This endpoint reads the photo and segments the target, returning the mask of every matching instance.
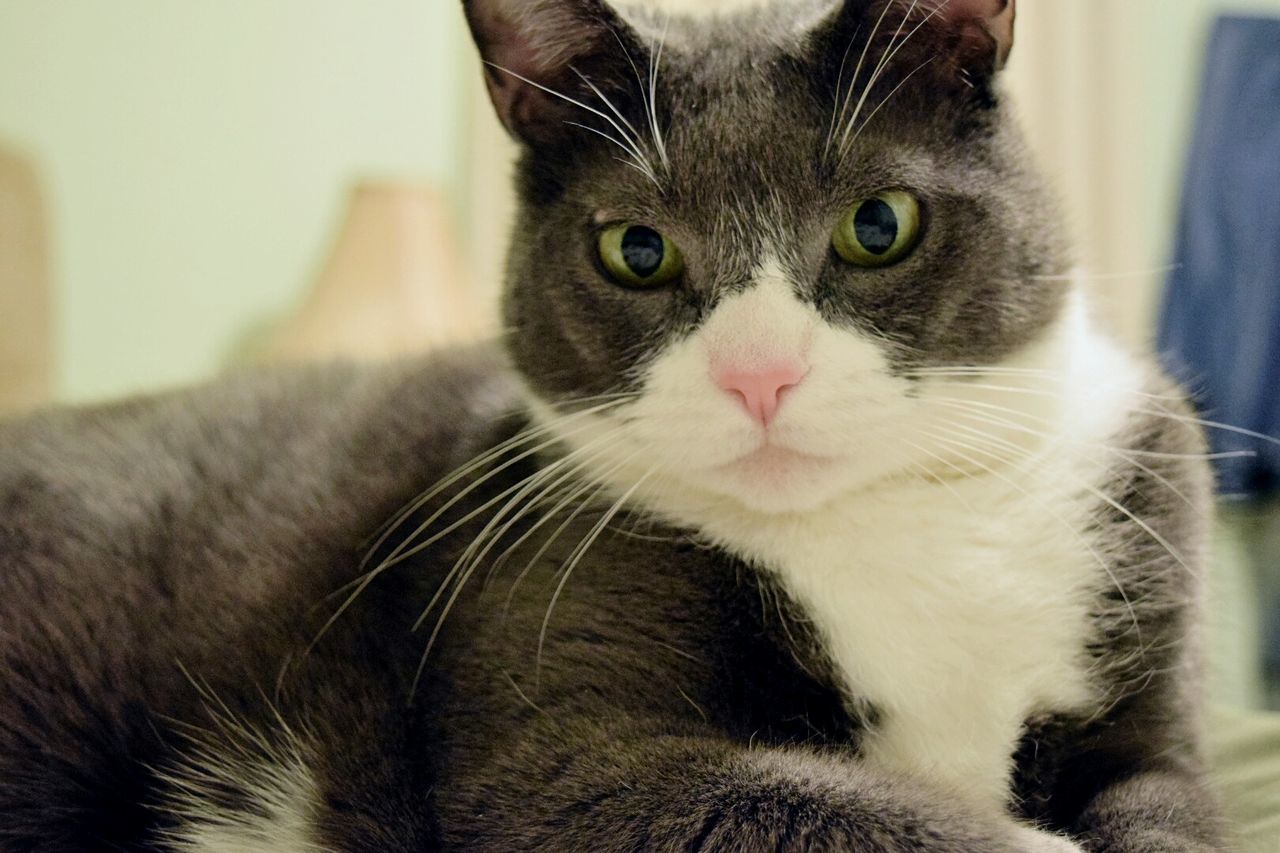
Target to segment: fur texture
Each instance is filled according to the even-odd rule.
[[[998,73],[1013,45],[1013,0],[818,0],[698,21],[623,13],[597,0],[465,0],[498,113],[525,148],[516,180],[522,209],[510,262],[504,356],[481,348],[388,369],[336,368],[230,379],[203,390],[0,425],[0,834],[0,851],[41,851],[812,850],[926,853],[1205,853],[1225,847],[1200,755],[1196,633],[1209,488],[1199,430],[1177,391],[1150,366],[1100,335],[1076,284],[1054,211],[1001,100]],[[920,241],[894,264],[860,268],[833,250],[832,230],[869,197],[906,192],[921,209]],[[620,285],[597,249],[602,232],[639,225],[679,246],[684,269],[659,287]],[[767,424],[721,377],[780,373],[791,376]]]

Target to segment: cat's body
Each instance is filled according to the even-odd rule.
[[[1040,507],[1013,485],[956,480],[959,501],[922,500],[918,482],[889,486],[843,508],[838,537],[818,526],[752,549],[763,571],[662,526],[610,533],[579,564],[550,617],[539,667],[538,641],[561,566],[602,515],[599,507],[579,517],[510,595],[541,538],[527,542],[486,587],[470,586],[447,621],[411,710],[410,693],[428,632],[409,629],[488,514],[384,577],[309,654],[305,651],[342,599],[329,595],[359,577],[363,542],[413,494],[518,428],[504,413],[517,399],[490,356],[474,351],[413,369],[312,372],[232,383],[141,405],[43,418],[5,428],[3,548],[6,697],[0,707],[0,842],[5,850],[135,849],[165,828],[197,850],[428,850],[447,840],[464,849],[673,849],[735,817],[729,778],[698,797],[696,782],[676,776],[686,759],[662,770],[629,737],[686,738],[689,757],[739,751],[743,761],[794,761],[772,784],[804,790],[795,773],[813,761],[820,791],[839,782],[833,763],[868,764],[895,780],[911,769],[940,791],[919,817],[946,826],[956,782],[985,810],[1019,756],[1011,784],[1032,819],[1051,820],[1058,797],[1078,804],[1110,736],[1132,740],[1127,714],[1142,719],[1142,747],[1156,750],[1189,736],[1163,709],[1121,699],[1137,681],[1173,683],[1188,624],[1191,580],[1174,574],[1136,608],[1148,654],[1109,673],[1089,672],[1079,618],[1129,644],[1138,642],[1104,573],[1057,524],[1065,505]],[[1184,429],[1134,415],[1097,437],[1121,449],[1177,455],[1196,451]],[[811,808],[789,818],[779,803],[755,803],[762,825],[742,841],[822,842],[822,816]],[[1146,520],[1184,549],[1200,527],[1186,505],[1162,502]],[[455,507],[449,518],[461,518],[533,472],[523,459]],[[612,757],[605,791],[592,794],[598,768],[582,767],[576,735],[604,738]],[[956,817],[949,850],[999,849],[994,823],[982,832]],[[1151,475],[1116,465],[1095,480],[1117,502]],[[627,759],[639,780],[667,786],[654,802],[626,797]],[[1129,526],[1120,523],[1088,533],[1089,547],[1110,552]],[[643,816],[663,802],[684,822],[659,830]],[[1113,563],[1131,591],[1144,570]],[[1080,577],[1080,598],[1061,594],[1062,579]],[[1023,571],[1024,553],[1038,553],[1044,573]],[[1160,476],[1175,477],[1186,462],[1163,461]],[[845,663],[832,648],[833,639],[856,651]],[[904,724],[885,699],[916,712]],[[620,794],[613,812],[597,801],[602,793]],[[1102,519],[1108,508],[1085,500],[1081,508]],[[751,797],[764,797],[769,785],[753,779]],[[489,427],[459,436],[455,424]]]
[[[655,47],[595,0],[478,1],[465,4],[491,71],[495,105],[527,150],[507,312],[513,368],[483,349],[396,369],[285,373],[107,410],[44,415],[0,430],[0,850],[358,851],[523,850],[1210,851],[1222,844],[1199,756],[1196,632],[1208,486],[1199,436],[1171,385],[1099,334],[1065,265],[1050,211],[983,75],[1004,60],[1012,39],[1012,7],[996,0],[931,4],[812,4],[796,19],[774,13],[672,32],[663,84]],[[840,135],[842,120],[876,61],[873,42],[906,67],[883,75],[883,121]],[[580,128],[583,110],[599,132],[635,139],[628,164]],[[499,446],[383,530],[380,524],[431,484]],[[599,111],[562,106],[539,85],[601,97]],[[829,230],[853,202],[862,250]]]

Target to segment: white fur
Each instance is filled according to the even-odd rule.
[[[1065,837],[1032,828],[1021,827],[1018,832],[1016,840],[1022,853],[1086,853],[1085,849],[1077,843]]]
[[[181,818],[181,825],[169,834],[168,845],[176,853],[327,853],[326,849],[313,840],[312,819],[318,807],[314,779],[301,759],[291,758],[280,763],[246,765],[236,762],[221,767],[192,769],[191,773],[172,774],[168,779],[179,793],[169,809]],[[202,783],[204,779],[223,780],[232,785],[247,787],[256,809],[267,816],[240,811],[230,812],[217,806],[204,792]]]
[[[1050,712],[1090,712],[1097,704],[1086,667],[1090,600],[1111,583],[1101,555],[1085,538],[1092,488],[1099,488],[1109,455],[1096,447],[1117,430],[1141,381],[1140,370],[1092,330],[1082,298],[1077,295],[1051,334],[1004,365],[1055,371],[1053,376],[992,374],[969,383],[925,380],[912,396],[909,384],[889,371],[886,344],[828,324],[796,298],[777,261],[767,261],[752,288],[722,303],[698,333],[662,354],[649,371],[644,395],[619,419],[599,417],[596,428],[568,439],[572,445],[605,438],[611,450],[597,468],[623,490],[647,476],[642,503],[675,522],[695,527],[720,545],[778,576],[812,622],[850,695],[871,700],[884,716],[864,744],[865,761],[944,784],[982,810],[1003,810],[1008,803],[1012,758],[1027,718]],[[711,364],[727,358],[747,367],[781,358],[804,358],[812,371],[785,399],[764,451],[765,433],[711,379]],[[996,443],[966,449],[947,443],[946,436],[973,437],[946,398],[1014,409],[1052,435],[977,423]],[[1042,849],[1069,849],[1069,843],[1044,835]],[[1022,464],[1002,458],[1015,447]]]

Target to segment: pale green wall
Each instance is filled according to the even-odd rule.
[[[214,372],[246,330],[296,300],[324,249],[348,183],[357,176],[394,176],[450,183],[459,170],[465,91],[459,75],[470,71],[458,4],[441,0],[0,0],[0,137],[36,158],[50,190],[60,302],[60,390],[66,399],[94,398],[188,381]]]
[[[455,0],[0,0],[0,137],[36,156],[51,189],[61,306],[59,356],[63,397],[83,399],[192,380],[215,370],[247,329],[285,309],[297,298],[328,240],[345,187],[359,175],[398,176],[454,184],[464,170],[466,84],[475,72]],[[1163,259],[1185,157],[1185,140],[1200,73],[1199,53],[1211,14],[1228,8],[1280,12],[1280,0],[1110,0],[1142,6],[1143,32],[1133,34],[1134,54],[1128,73],[1140,77],[1149,125],[1144,181],[1152,201],[1146,243]],[[1063,3],[1075,0],[1023,0],[1028,3]]]

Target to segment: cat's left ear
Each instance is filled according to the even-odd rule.
[[[985,100],[994,96],[994,81],[1008,61],[1014,45],[1016,0],[843,0],[818,35],[826,34],[827,57],[844,72],[850,56],[866,51],[866,63],[875,69],[884,58],[885,73],[877,76],[887,84],[896,85],[909,70],[930,68],[928,77],[943,88],[980,92]]]
[[[925,6],[933,6],[940,26],[951,29],[956,42],[955,62],[969,73],[989,76],[1002,70],[1008,62],[1014,43],[1017,0],[931,0]]]

